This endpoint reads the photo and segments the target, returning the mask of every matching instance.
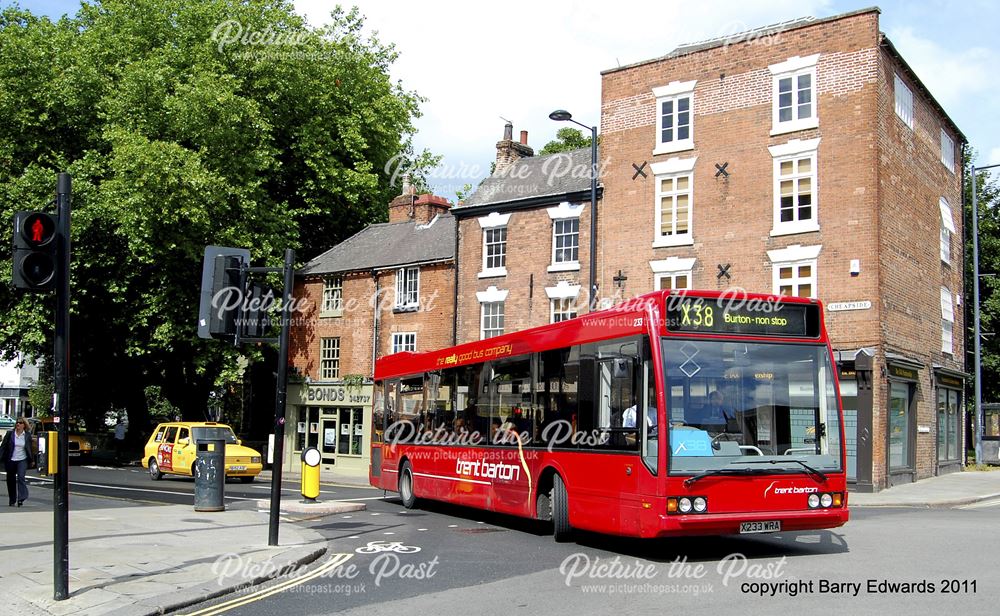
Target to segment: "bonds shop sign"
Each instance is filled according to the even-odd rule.
[[[372,387],[368,385],[357,387],[350,387],[343,385],[323,385],[321,386],[304,386],[300,392],[301,401],[308,404],[327,405],[369,405],[372,400]]]

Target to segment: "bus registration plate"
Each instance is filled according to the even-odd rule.
[[[740,534],[767,533],[780,532],[781,528],[781,521],[751,521],[749,522],[742,522],[740,525]]]

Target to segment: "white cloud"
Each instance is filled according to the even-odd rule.
[[[539,150],[563,124],[548,120],[548,113],[557,108],[569,109],[583,124],[599,122],[601,70],[664,55],[679,44],[711,38],[811,14],[825,16],[825,0],[785,0],[720,4],[663,2],[635,4],[598,2],[548,2],[513,0],[502,3],[442,2],[402,3],[356,0],[371,30],[377,30],[382,41],[395,43],[400,56],[392,71],[394,77],[427,98],[414,144],[444,155],[447,166],[478,165],[485,173],[495,156],[494,143],[502,137],[503,116],[514,122],[515,138],[520,130],[529,130],[529,144]],[[295,5],[315,26],[328,20],[331,3],[320,0],[296,0]],[[436,191],[448,197],[465,182],[476,183],[480,178],[445,180],[446,187],[435,185]]]
[[[995,80],[985,78],[1000,59],[995,51],[979,45],[956,50],[948,49],[934,41],[920,36],[910,27],[892,28],[887,34],[892,42],[938,101],[946,108],[953,108],[969,97],[998,89]]]
[[[974,149],[980,152],[989,151],[991,160],[1000,155],[1000,148],[992,147],[1000,135],[1000,122],[990,110],[992,106],[989,102],[1000,98],[1000,84],[993,77],[996,67],[1000,62],[1000,51],[980,45],[972,45],[955,49],[945,47],[936,41],[921,36],[911,27],[891,28],[887,34],[898,50],[931,93],[967,137]],[[961,41],[950,35],[941,35],[942,39],[954,44]]]

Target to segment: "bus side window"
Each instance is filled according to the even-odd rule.
[[[387,384],[380,381],[375,383],[373,389],[374,397],[373,401],[372,434],[372,442],[381,442],[385,426],[385,417],[386,407],[385,402],[386,398],[385,391]]]
[[[497,430],[501,429],[505,432],[531,433],[530,418],[533,399],[532,384],[531,355],[527,355],[492,362],[492,372],[489,384],[489,414],[482,413],[487,422],[485,435],[493,442]],[[502,444],[517,444],[507,439],[499,439]]]
[[[385,428],[387,429],[394,423],[399,420],[398,407],[398,389],[399,379],[392,379],[385,382]]]
[[[592,441],[595,448],[624,449],[637,450],[637,437],[641,424],[653,410],[642,398],[640,389],[636,385],[636,369],[640,361],[638,339],[614,340],[595,345],[596,381],[595,413],[591,427],[599,437]]]
[[[540,422],[538,438],[532,441],[539,446],[552,445],[556,447],[571,447],[569,440],[576,428],[579,406],[580,364],[580,346],[547,351],[540,354],[538,370],[542,384],[539,400],[543,415]]]
[[[427,373],[427,410],[420,419],[424,431],[431,431],[443,425],[447,427],[452,426],[457,415],[456,409],[462,408],[459,404],[464,404],[468,391],[468,386],[463,387],[463,374],[468,372],[468,368],[449,368],[444,370]]]

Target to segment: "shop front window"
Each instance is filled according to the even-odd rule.
[[[339,409],[339,436],[338,440],[337,453],[341,455],[361,455],[363,430],[363,413],[362,409]]]
[[[319,427],[319,417],[320,411],[319,407],[300,407],[298,409],[298,418],[296,424],[295,445],[294,452],[299,454],[304,448],[311,447],[318,447]]]
[[[959,391],[941,388],[938,391],[938,429],[937,433],[938,445],[938,461],[956,461],[960,456],[958,445],[959,422]]]
[[[905,469],[910,467],[910,417],[909,413],[910,399],[910,388],[908,384],[897,382],[892,382],[890,388],[889,415],[889,460],[891,469]]]
[[[852,370],[852,374],[842,374],[839,383],[844,418],[845,438],[847,477],[849,481],[857,481],[857,443],[858,390],[856,378]]]

